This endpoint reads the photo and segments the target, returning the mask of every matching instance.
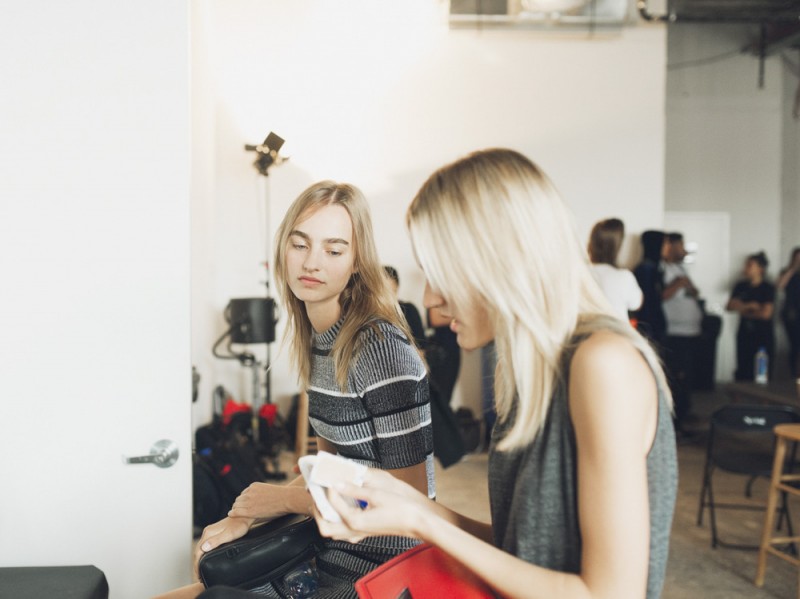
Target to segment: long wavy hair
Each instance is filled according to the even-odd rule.
[[[353,229],[353,246],[354,258],[353,273],[339,298],[343,323],[332,349],[337,383],[342,390],[346,389],[348,372],[352,360],[358,351],[359,333],[371,325],[376,330],[378,321],[386,321],[400,328],[412,344],[412,339],[387,280],[375,246],[369,207],[363,193],[353,185],[326,180],[314,184],[301,193],[288,209],[277,231],[275,242],[275,276],[278,293],[288,315],[288,324],[284,333],[284,342],[289,340],[292,365],[297,369],[300,383],[307,389],[310,379],[312,342],[314,332],[303,302],[296,297],[289,287],[286,259],[290,236],[296,225],[324,206],[337,205],[343,207],[349,214]]]
[[[473,153],[437,171],[425,182],[408,209],[407,224],[418,261],[432,286],[457,310],[479,305],[488,311],[494,330],[498,360],[495,381],[495,399],[499,419],[506,420],[516,404],[514,423],[498,447],[504,451],[530,443],[543,425],[555,386],[562,376],[561,356],[572,339],[606,328],[629,339],[650,364],[663,391],[669,394],[663,373],[653,349],[629,324],[613,317],[613,312],[590,271],[588,258],[575,233],[572,217],[552,183],[540,169],[520,153],[506,149],[491,149]]]

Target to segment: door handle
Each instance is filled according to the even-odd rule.
[[[159,440],[151,447],[149,455],[141,456],[123,456],[123,461],[128,464],[142,464],[151,463],[161,468],[167,468],[172,466],[178,460],[179,454],[178,446],[173,441],[167,440]]]

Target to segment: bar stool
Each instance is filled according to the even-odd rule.
[[[800,536],[778,537],[773,537],[772,533],[774,525],[775,511],[780,493],[787,493],[800,497],[800,489],[787,483],[800,481],[800,474],[789,474],[784,472],[785,461],[789,444],[800,442],[800,424],[783,424],[775,427],[776,442],[772,473],[767,503],[765,520],[759,552],[758,565],[755,581],[755,586],[762,587],[764,583],[767,559],[767,555],[771,554],[800,567],[800,559],[779,549],[774,545],[800,542]]]

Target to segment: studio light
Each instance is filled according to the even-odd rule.
[[[283,139],[271,131],[262,144],[256,145],[245,145],[245,151],[252,151],[257,153],[257,157],[253,164],[260,174],[268,177],[268,169],[274,164],[279,164],[286,160],[279,156],[279,152],[284,143]]]

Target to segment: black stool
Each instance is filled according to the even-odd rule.
[[[68,597],[72,599],[108,599],[109,587],[104,573],[94,566],[66,566],[62,567],[12,567],[0,568],[0,597],[7,597],[17,599],[40,599],[48,597]]]

